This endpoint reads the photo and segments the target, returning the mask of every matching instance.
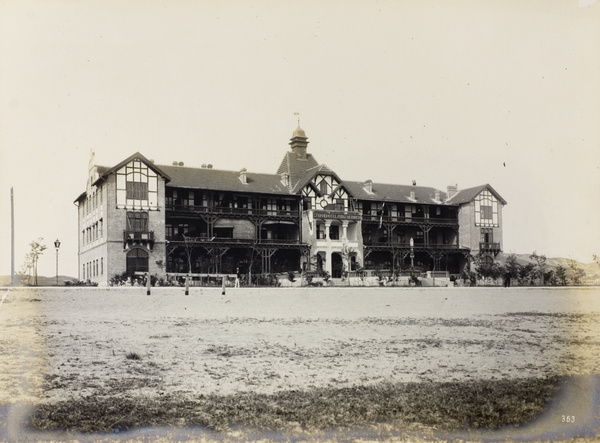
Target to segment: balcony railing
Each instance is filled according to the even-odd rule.
[[[458,224],[458,219],[454,218],[423,217],[409,217],[393,215],[384,215],[362,214],[362,220],[365,222],[374,222],[411,223],[433,224],[450,225],[454,225]]]
[[[123,232],[123,242],[125,246],[128,242],[133,243],[137,243],[146,244],[152,249],[155,240],[153,231],[136,232],[125,230]]]
[[[392,243],[388,241],[372,241],[364,240],[364,246],[370,247],[393,248],[395,249],[410,250],[410,243]],[[445,244],[431,243],[427,244],[423,243],[415,243],[413,247],[414,250],[422,250],[426,249],[439,250],[457,250],[460,248],[459,245],[453,244]]]
[[[500,243],[499,243],[480,242],[479,247],[480,251],[500,251]]]
[[[263,216],[282,217],[299,218],[299,209],[291,210],[270,209],[250,208],[216,207],[193,205],[185,205],[165,204],[166,211],[193,213],[228,214],[240,216],[250,215]]]
[[[124,230],[123,235],[124,235],[124,239],[125,241],[129,240],[140,241],[154,241],[154,232],[152,231],[140,232],[135,232]]]
[[[184,237],[180,235],[168,236],[166,241],[173,242],[186,243],[207,245],[214,244],[225,244],[248,245],[248,246],[256,244],[263,245],[267,244],[282,245],[298,245],[302,243],[297,239],[248,239],[224,237],[212,237],[210,238],[205,236],[197,237]]]

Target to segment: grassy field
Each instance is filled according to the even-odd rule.
[[[547,403],[558,394],[564,380],[600,374],[600,297],[597,289],[411,288],[229,289],[224,297],[220,289],[194,288],[187,297],[181,288],[157,288],[148,297],[144,288],[44,288],[35,290],[11,289],[0,308],[2,355],[11,357],[0,360],[0,405],[27,403],[35,406],[22,418],[28,431],[121,432],[146,426],[199,427],[215,439],[256,437],[326,439],[368,429],[367,437],[378,439],[398,438],[410,430],[422,435],[521,426],[548,412]],[[557,411],[548,423],[557,424],[570,411]]]

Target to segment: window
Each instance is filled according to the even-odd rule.
[[[100,274],[103,275],[103,257],[99,260],[101,260],[100,264],[101,264],[100,270]]]
[[[319,184],[320,193],[323,195],[327,195],[329,187],[327,182],[324,180],[322,180]]]
[[[127,228],[128,232],[148,232],[148,212],[141,212],[127,211]]]
[[[126,198],[136,200],[148,200],[148,188],[147,183],[140,182],[126,181]]]
[[[481,205],[480,210],[481,208],[481,219],[483,219],[492,220],[493,218],[493,208],[494,207],[490,206]]]
[[[481,228],[481,237],[480,239],[481,243],[493,243],[493,229],[491,228]]]
[[[421,230],[417,231],[416,232],[416,237],[414,241],[416,242],[414,243],[423,243],[424,241],[424,232]]]
[[[182,205],[185,206],[194,206],[194,191],[187,191],[183,190],[185,191],[181,191],[182,197]]]
[[[158,206],[158,175],[144,163],[138,160],[133,160],[117,172],[117,207],[144,208],[150,207],[155,208]]]
[[[475,200],[475,226],[483,226],[498,227],[499,225],[498,210],[498,202],[494,195],[490,191],[486,189],[477,196]]]
[[[148,272],[148,253],[142,249],[138,248],[128,251],[126,258],[127,274],[131,276],[136,272]]]

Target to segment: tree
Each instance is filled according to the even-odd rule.
[[[484,279],[489,278],[495,280],[499,278],[506,272],[504,266],[494,261],[490,261],[485,259],[481,254],[479,254],[473,257],[476,268],[476,272],[479,278]]]
[[[549,285],[556,286],[558,285],[558,281],[555,272],[552,270],[547,271],[549,272],[544,273],[544,281],[548,283]]]
[[[21,271],[22,275],[27,274],[27,280],[28,284],[38,285],[38,278],[37,270],[38,262],[39,258],[47,248],[47,246],[42,244],[43,238],[38,238],[38,239],[30,243],[30,251],[26,254],[24,263]]]
[[[600,256],[596,255],[598,254],[593,254],[593,259],[598,265],[600,268]]]
[[[529,257],[536,262],[536,263],[538,267],[538,274],[541,280],[541,285],[545,285],[545,268],[547,259],[545,255],[538,255],[535,250]]]
[[[567,284],[567,278],[566,269],[564,266],[560,265],[556,267],[556,274],[555,272],[557,284],[561,286],[566,286]]]
[[[519,271],[522,266],[518,263],[518,259],[515,253],[510,253],[506,258],[504,267],[506,272],[510,278],[517,278],[519,275]]]
[[[531,280],[532,274],[535,270],[535,266],[531,263],[527,263],[526,265],[522,266],[520,266],[518,274],[519,284],[522,285],[531,285]]]
[[[574,285],[580,285],[581,283],[581,279],[585,274],[585,272],[578,266],[578,262],[574,260],[568,258],[567,263],[569,268],[572,274],[572,281]]]

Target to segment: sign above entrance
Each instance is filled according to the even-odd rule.
[[[354,220],[358,221],[362,219],[361,213],[356,211],[335,211],[313,210],[313,219],[324,219],[347,220]]]

